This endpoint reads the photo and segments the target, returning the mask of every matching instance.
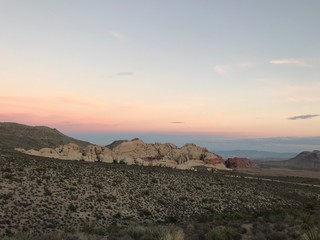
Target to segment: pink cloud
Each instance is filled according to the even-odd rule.
[[[306,67],[309,65],[305,62],[300,60],[294,59],[278,59],[274,60],[271,60],[270,62],[271,64],[280,65],[294,65]]]

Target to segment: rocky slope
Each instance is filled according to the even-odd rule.
[[[73,143],[62,145],[56,148],[43,148],[39,150],[30,149],[26,150],[22,148],[16,148],[17,151],[31,155],[53,158],[67,160],[81,160],[94,162],[96,161],[112,163],[113,162],[129,164],[135,164],[147,166],[160,166],[171,167],[181,169],[188,169],[199,166],[218,168],[224,169],[225,167],[224,160],[219,156],[209,151],[205,148],[200,147],[193,144],[187,144],[180,148],[171,143],[160,144],[160,143],[148,144],[139,139],[134,139],[130,141],[118,141],[114,144],[112,149],[103,146],[95,145],[89,145],[83,148]]]
[[[233,158],[228,158],[225,163],[227,168],[235,169],[242,168],[257,168],[258,166],[250,160],[247,158],[241,158],[235,157]]]
[[[21,124],[8,122],[0,122],[0,147],[12,148],[18,147],[30,149],[34,149],[38,150],[45,147],[54,148],[58,147],[65,144],[71,143],[75,143],[81,147],[85,147],[90,143],[72,138],[65,135],[60,132],[56,129],[43,126],[29,126]]]

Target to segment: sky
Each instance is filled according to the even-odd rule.
[[[17,122],[32,125],[44,125],[57,128],[62,132],[99,142],[102,133],[111,137],[136,135],[141,136],[183,136],[207,139],[218,138],[223,139],[303,137],[320,136],[320,31],[320,0],[270,0],[266,1],[248,0],[209,1],[183,0],[103,0],[88,1],[80,0],[0,0],[0,121]],[[313,146],[320,143],[319,138]]]

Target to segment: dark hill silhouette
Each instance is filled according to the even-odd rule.
[[[82,147],[86,146],[91,143],[72,138],[65,135],[54,128],[50,128],[45,126],[30,126],[16,123],[8,122],[0,122],[0,147],[14,148],[22,148],[39,150],[40,149],[46,147],[54,148],[62,145],[70,143],[74,143]]]

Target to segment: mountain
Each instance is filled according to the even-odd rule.
[[[74,143],[83,148],[91,143],[72,138],[65,135],[54,128],[50,128],[45,126],[29,126],[21,124],[9,122],[0,122],[0,147],[5,147],[13,149],[18,147],[21,148],[34,149],[38,150],[45,147],[55,148],[68,143]]]
[[[214,151],[225,159],[235,157],[248,158],[252,159],[271,160],[286,160],[295,156],[298,153],[291,153],[289,152],[285,153],[273,152],[265,151],[245,150],[233,150],[229,151]]]
[[[266,161],[259,164],[262,165],[272,166],[279,167],[285,167],[302,169],[319,170],[320,170],[320,151],[316,150],[314,151],[305,151],[300,153],[294,157],[287,160],[281,161]]]
[[[305,151],[300,153],[296,156],[295,157],[283,162],[285,166],[295,167],[300,168],[315,169],[320,170],[320,151],[316,150],[311,152],[309,151]]]

